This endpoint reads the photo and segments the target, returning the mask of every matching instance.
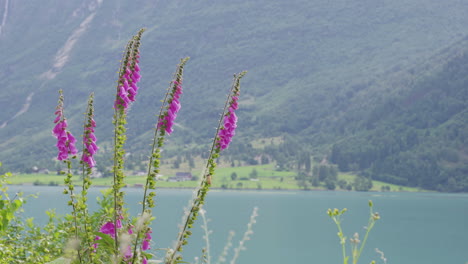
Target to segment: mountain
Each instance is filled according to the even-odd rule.
[[[0,76],[2,83],[0,122],[0,159],[8,169],[25,171],[34,166],[54,168],[54,139],[50,132],[59,88],[64,90],[66,111],[72,131],[79,136],[87,96],[94,90],[96,94],[97,133],[103,157],[108,152],[112,131],[112,108],[120,56],[127,40],[141,27],[147,28],[142,40],[141,55],[142,81],[139,95],[129,114],[129,139],[127,149],[137,157],[143,157],[150,140],[160,102],[180,58],[190,56],[185,72],[182,108],[178,118],[178,126],[168,145],[168,154],[185,151],[201,154],[209,142],[233,74],[245,70],[249,71],[242,84],[238,134],[228,153],[237,159],[248,161],[263,153],[290,165],[290,161],[305,151],[317,157],[327,156],[343,170],[355,170],[369,177],[443,190],[460,190],[447,187],[463,181],[467,174],[458,169],[465,160],[466,142],[456,141],[464,137],[461,132],[451,139],[452,124],[462,131],[466,122],[466,104],[460,103],[466,90],[463,85],[463,56],[454,56],[464,51],[468,7],[463,1],[409,0],[382,1],[366,0],[356,2],[319,0],[183,1],[103,0],[23,2],[0,0]],[[426,186],[424,179],[426,172],[418,172],[417,180],[404,180],[408,168],[421,167],[416,163],[404,169],[394,165],[403,160],[425,160],[419,154],[432,148],[431,142],[438,142],[449,156],[458,156],[457,162],[446,161],[439,153],[433,157],[439,174],[429,177],[445,177]],[[357,146],[381,144],[393,146],[393,141],[380,140],[391,134],[396,141],[403,138],[395,124],[410,136],[417,133],[418,143],[389,152],[381,151],[387,155],[361,163]],[[440,106],[434,99],[442,97],[447,73],[453,81],[451,91]],[[257,148],[254,143],[261,140],[274,142],[277,137],[283,138],[279,144]],[[341,152],[353,158],[343,163],[339,158]],[[459,69],[448,73],[452,61]]]
[[[333,145],[330,160],[338,165],[340,169],[345,171],[356,170],[369,177],[391,183],[420,187],[442,191],[468,191],[468,76],[468,37],[430,59],[425,65],[420,65],[413,71],[407,71],[407,76],[398,78],[405,85],[393,86],[393,93],[379,99],[368,114],[364,114],[360,122],[356,122],[354,135],[344,137]],[[356,115],[357,111],[348,111],[348,116]],[[346,122],[342,121],[342,127],[346,126]],[[402,76],[403,72],[395,75]]]

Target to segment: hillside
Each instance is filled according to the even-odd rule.
[[[50,134],[58,89],[64,89],[66,109],[73,132],[78,135],[87,94],[96,91],[97,133],[100,140],[102,164],[109,161],[106,152],[112,133],[112,101],[119,60],[127,39],[141,27],[146,27],[141,53],[142,82],[139,96],[130,113],[128,151],[133,154],[128,161],[144,159],[161,98],[180,57],[191,56],[185,71],[183,106],[178,119],[179,127],[171,138],[167,154],[184,153],[200,156],[212,136],[214,125],[223,102],[219,99],[227,92],[233,73],[248,69],[243,85],[238,134],[229,152],[233,159],[248,163],[263,153],[283,166],[292,167],[296,158],[305,153],[321,158],[330,154],[333,146],[356,157],[355,144],[367,145],[380,140],[379,133],[388,132],[387,127],[397,123],[409,135],[413,126],[420,140],[413,146],[393,152],[403,156],[386,156],[355,167],[360,161],[352,160],[343,165],[333,154],[330,159],[339,164],[342,170],[358,170],[371,177],[418,186],[425,185],[420,172],[416,182],[401,180],[406,172],[393,165],[395,160],[419,160],[423,149],[436,142],[458,157],[456,162],[444,161],[438,153],[435,164],[457,171],[443,170],[451,176],[425,187],[447,190],[449,181],[458,183],[466,174],[457,172],[465,159],[466,142],[448,136],[454,123],[462,131],[466,121],[466,104],[460,103],[466,93],[463,87],[463,57],[452,56],[465,50],[460,41],[465,37],[468,24],[467,7],[463,2],[452,0],[441,2],[436,0],[382,1],[367,0],[356,3],[346,1],[306,0],[200,1],[86,0],[78,2],[45,0],[36,3],[0,0],[0,48],[0,76],[2,83],[0,122],[0,159],[6,168],[17,171],[27,171],[34,166],[56,168],[54,140]],[[458,68],[449,77],[457,80],[447,98],[448,110],[427,98],[439,98],[442,85],[432,89],[430,93],[418,93],[435,80],[444,83],[449,62],[454,59]],[[411,122],[436,116],[439,112],[441,117],[419,127]],[[389,133],[399,140],[400,135],[391,128]],[[274,143],[254,146],[260,140]],[[438,68],[420,66],[438,64]],[[452,109],[452,99],[458,100]],[[405,105],[408,100],[416,102]]]
[[[468,37],[455,45],[430,59],[423,67],[418,67],[416,76],[408,74],[403,90],[395,87],[396,92],[380,100],[356,127],[356,133],[349,137],[345,137],[333,145],[330,157],[332,162],[337,163],[341,171],[362,171],[364,175],[387,182],[443,191],[468,191],[468,75]]]

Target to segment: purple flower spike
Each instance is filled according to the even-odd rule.
[[[220,130],[218,134],[218,139],[217,146],[222,150],[226,149],[229,145],[232,140],[232,139],[235,134],[235,130],[237,127],[237,117],[235,113],[235,109],[236,111],[238,107],[238,97],[237,95],[230,98],[232,99],[229,106],[228,111],[224,117],[223,123],[223,127]]]
[[[53,135],[57,138],[57,142],[56,146],[58,150],[57,160],[64,160],[68,159],[69,155],[74,155],[78,152],[75,146],[76,140],[75,138],[67,129],[68,124],[63,114],[63,97],[60,91],[59,104],[55,113],[56,115],[54,121],[55,125],[52,131]]]
[[[96,144],[97,139],[94,133],[95,131],[96,123],[93,118],[90,114],[83,138],[84,150],[83,149],[82,161],[87,164],[89,168],[93,168],[96,164],[94,157],[93,157],[99,149],[97,145]]]
[[[152,238],[151,235],[152,232],[151,229],[149,229],[146,234],[145,238],[142,243],[142,250],[146,250],[150,249],[150,243]]]
[[[72,132],[67,132],[68,146],[68,153],[74,155],[78,152],[75,146],[76,141],[75,137],[70,133]]]
[[[115,238],[115,227],[113,222],[109,221],[108,221],[100,228],[99,232],[109,235],[113,238]],[[101,237],[97,236],[96,236],[94,240],[96,241],[102,239]],[[93,246],[96,250],[98,246],[98,245],[96,242]]]
[[[109,221],[103,224],[100,229],[99,232],[106,234],[110,236],[114,239],[115,239],[115,235],[116,229],[120,229],[123,227],[122,223],[123,217],[121,214],[116,221],[116,225],[115,226],[113,221]],[[125,251],[121,253],[126,261],[130,261],[133,256],[133,254],[131,246],[129,245]],[[132,226],[130,225],[128,228],[128,233],[129,235],[133,234]],[[96,242],[93,246],[95,250],[94,249],[94,253],[98,247],[98,245]],[[96,236],[94,240],[97,241],[97,240],[101,240],[102,238],[98,236]]]
[[[171,98],[169,100],[169,105],[165,114],[164,113],[164,118],[158,122],[158,128],[164,128],[167,134],[171,134],[173,132],[173,128],[172,127],[177,116],[177,114],[181,107],[181,105],[179,101],[180,96],[182,93],[182,87],[180,82],[174,80],[173,85],[173,90],[171,94]]]
[[[140,66],[138,65],[139,61],[139,52],[137,52],[129,61],[126,66],[125,71],[120,77],[120,84],[118,88],[116,100],[114,104],[114,108],[118,108],[121,106],[125,111],[129,107],[130,103],[135,101],[138,90],[139,89],[137,85],[141,78],[140,71]]]
[[[110,222],[107,222],[101,227],[99,231],[102,233],[109,235],[113,238],[114,238],[115,234],[115,226],[113,222],[109,221]]]
[[[116,101],[116,106],[121,105],[122,105],[124,109],[127,109],[130,103],[130,99],[128,97],[128,91],[125,87],[125,84],[124,84],[119,87],[118,97],[121,99]]]

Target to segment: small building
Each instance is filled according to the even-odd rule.
[[[192,174],[189,172],[177,172],[175,176],[176,177],[169,177],[168,180],[170,182],[176,182],[187,181],[191,181],[192,179]]]
[[[49,174],[50,173],[48,169],[44,168],[40,169],[37,171],[37,173],[42,174]]]

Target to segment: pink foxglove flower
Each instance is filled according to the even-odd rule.
[[[100,232],[109,235],[113,238],[115,239],[115,233],[116,229],[114,228],[121,229],[122,227],[122,223],[121,219],[123,219],[122,215],[121,217],[120,215],[116,222],[116,225],[114,225],[114,222],[110,221],[107,222],[102,225],[99,231]],[[96,236],[94,240],[98,240],[102,239],[101,237],[97,236]],[[95,249],[97,249],[98,245],[97,243],[92,245]],[[133,232],[130,228],[129,230],[129,234],[132,234]],[[128,255],[126,251],[124,255]],[[130,252],[131,254],[131,250],[130,248]]]
[[[100,228],[99,232],[109,235],[113,238],[115,238],[115,226],[113,222],[109,221],[108,221]],[[96,236],[94,240],[98,240],[102,239],[101,237],[97,236]],[[93,246],[96,250],[98,246],[98,245],[96,242]]]
[[[82,157],[82,161],[86,163],[89,167],[89,168],[93,168],[96,164],[94,157],[94,155],[98,150],[99,149],[97,145],[96,144],[97,139],[94,133],[95,131],[96,123],[91,115],[90,117],[89,115],[88,123],[85,128],[83,139],[84,148]]]
[[[142,243],[142,250],[143,250],[147,251],[146,250],[150,249],[150,243],[152,238],[151,235],[152,232],[150,228],[147,232],[145,237]]]
[[[56,117],[54,120],[55,126],[52,131],[53,135],[57,138],[57,142],[56,146],[58,150],[57,160],[64,160],[68,159],[69,155],[74,155],[78,152],[75,146],[76,142],[75,138],[67,129],[68,124],[63,114],[63,96],[61,90],[60,93],[59,103],[56,112],[55,111]]]
[[[114,105],[115,108],[122,106],[125,111],[128,108],[131,102],[134,102],[138,91],[138,83],[141,79],[139,63],[139,51],[137,51],[129,61],[126,66],[124,74],[120,78],[117,95],[117,98]]]
[[[238,107],[238,98],[237,94],[231,98],[231,101],[229,106],[228,111],[224,117],[223,122],[223,126],[220,130],[218,134],[217,146],[222,150],[226,149],[229,145],[232,140],[232,139],[235,134],[235,130],[237,127],[237,117],[235,113],[235,109],[236,111]]]
[[[169,100],[169,105],[164,115],[163,119],[158,122],[158,128],[164,128],[167,134],[171,134],[173,132],[173,128],[174,122],[177,116],[177,114],[181,107],[181,105],[179,101],[180,96],[182,93],[182,89],[181,82],[175,81],[173,83],[173,89],[171,93],[171,96]]]
[[[115,226],[113,222],[109,221],[108,221],[101,227],[99,231],[102,233],[109,235],[114,238],[115,236]]]

